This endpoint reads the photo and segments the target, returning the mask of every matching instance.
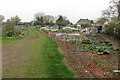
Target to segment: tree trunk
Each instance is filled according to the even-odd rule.
[[[120,2],[119,0],[118,7],[118,18],[120,18]]]

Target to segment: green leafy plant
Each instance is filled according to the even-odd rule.
[[[113,44],[108,41],[100,40],[98,41],[105,45],[101,46],[96,46],[96,42],[93,41],[88,39],[84,39],[80,41],[69,41],[69,43],[74,44],[78,46],[79,46],[80,44],[81,48],[80,47],[81,51],[92,51],[90,52],[95,53],[99,55],[106,54],[110,54],[110,50],[119,50],[119,48],[113,48],[111,45]]]
[[[81,44],[90,44],[95,43],[95,42],[88,39],[85,39],[81,41]]]
[[[77,42],[70,40],[69,43],[71,44],[75,44]]]
[[[97,40],[101,43],[103,43],[105,41],[103,40]]]
[[[19,31],[10,31],[5,33],[1,36],[6,37],[14,37],[18,36],[20,36],[18,35],[22,33]]]
[[[120,50],[119,48],[113,48],[113,50]]]
[[[110,52],[111,47],[99,46],[100,47],[96,47],[95,53],[100,54],[109,54]]]

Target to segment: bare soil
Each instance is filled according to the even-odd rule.
[[[117,53],[120,53],[120,51],[115,51],[111,53],[113,54],[107,55],[101,55],[93,54],[90,52],[80,52],[76,46],[71,44],[67,43],[67,41],[60,40],[60,37],[56,37],[53,33],[50,33],[49,36],[56,40],[59,45],[60,49],[63,53],[65,53],[66,56],[64,60],[67,66],[69,66],[70,69],[74,71],[76,75],[75,77],[80,78],[118,78],[118,73],[114,73],[113,70],[118,70],[118,63],[119,63],[118,61],[120,54]],[[79,34],[81,34],[81,38],[88,39],[89,39],[93,40],[94,41],[102,40],[106,40],[111,42],[114,44],[111,46],[115,47],[118,47],[120,44],[118,43],[119,41],[108,36],[103,34],[99,34],[89,35],[89,36],[82,33]],[[95,39],[94,39],[93,38],[97,38]],[[92,38],[92,39],[91,39],[91,36]],[[98,45],[100,45],[99,43]]]

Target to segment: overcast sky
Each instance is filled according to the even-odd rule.
[[[85,19],[86,19],[86,18],[95,20],[96,19],[99,17],[101,17],[101,13],[103,9],[104,10],[108,8],[109,4],[109,2],[112,0],[0,0],[0,14],[5,16],[5,20],[16,15],[18,15],[22,20],[23,21],[29,21],[33,20],[34,16],[35,13],[40,12],[44,12],[45,14],[54,15],[52,16],[57,16],[59,14],[66,16],[67,16],[67,17],[70,21],[74,23],[78,21],[80,18]]]

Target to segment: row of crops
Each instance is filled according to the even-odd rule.
[[[104,54],[110,54],[111,49],[112,50],[117,51],[115,50],[119,50],[119,48],[114,48],[113,49],[112,44],[113,43],[102,40],[98,40],[98,42],[93,41],[88,39],[82,39],[84,40],[76,41],[72,41],[72,40],[68,42],[70,43],[80,47],[80,50],[84,52],[89,51],[93,53],[95,53],[99,55]],[[101,44],[99,47],[98,44]]]
[[[117,64],[118,66],[118,59],[117,54],[118,56],[117,52],[119,51],[119,48],[115,47],[113,43],[109,41],[105,40],[101,38],[99,37],[101,36],[94,37],[96,36],[90,36],[87,38],[81,33],[79,37],[77,36],[71,36],[73,37],[62,35],[57,35],[57,36],[55,35],[56,33],[49,32],[51,33],[45,32],[46,33],[51,37],[57,41],[61,47],[63,52],[65,52],[65,54],[67,54],[68,61],[70,65],[70,68],[77,73],[81,72],[80,73],[80,76],[83,75],[87,77],[88,77],[92,78],[90,77],[103,78],[107,78],[116,77],[118,76],[117,73],[114,73],[113,70],[117,70],[118,69]],[[106,54],[110,54],[111,55],[106,55]],[[84,71],[87,70],[87,72]],[[103,40],[98,40],[101,39]],[[116,54],[113,54],[114,53]]]

